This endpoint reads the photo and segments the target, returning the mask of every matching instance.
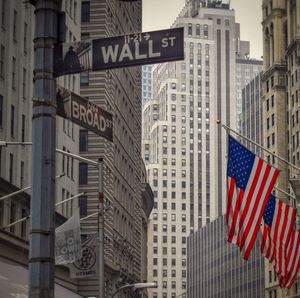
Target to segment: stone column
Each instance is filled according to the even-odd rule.
[[[274,29],[273,33],[274,41],[274,64],[282,64],[284,61],[284,39],[285,41],[284,33],[284,29],[283,31],[284,26],[283,21],[284,23],[284,18],[281,16],[276,16],[274,20]]]

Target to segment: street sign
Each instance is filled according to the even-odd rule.
[[[114,140],[113,139],[113,119],[111,114],[103,109],[84,98],[62,87],[58,87],[57,94],[57,114],[62,117],[66,118],[79,125],[85,128],[94,132],[110,141]]]
[[[163,30],[125,35],[95,40],[88,40],[66,44],[60,44],[56,50],[55,68],[55,72],[57,76],[65,74],[76,73],[89,70],[103,70],[115,68],[148,64],[159,63],[184,59],[184,47],[183,28],[175,28],[173,29]]]

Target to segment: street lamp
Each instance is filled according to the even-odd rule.
[[[113,293],[111,297],[112,298],[119,292],[124,289],[130,288],[134,290],[133,291],[141,289],[150,288],[157,288],[157,283],[137,283],[133,284],[127,284],[123,286],[122,286]]]

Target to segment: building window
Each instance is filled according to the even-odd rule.
[[[20,188],[23,188],[24,184],[24,163],[25,162],[21,161],[20,174]]]
[[[27,72],[26,68],[23,68],[23,79],[22,83],[23,99],[26,99],[26,84]]]
[[[11,131],[11,136],[14,136],[14,119],[15,109],[14,105],[11,105],[11,126],[10,133]]]
[[[188,25],[188,36],[191,37],[192,35],[192,25],[190,22]]]
[[[199,37],[200,37],[200,24],[196,24],[196,36]]]
[[[16,221],[16,214],[17,210],[16,205],[14,202],[11,202],[10,209],[10,223],[12,223]],[[17,225],[14,225],[10,227],[10,232],[13,233],[15,232],[15,226]]]
[[[9,182],[12,183],[13,177],[13,163],[14,159],[13,154],[10,154],[9,165]]]
[[[0,76],[3,80],[4,78],[4,63],[5,49],[3,45],[1,45],[0,60]]]
[[[87,216],[87,196],[83,195],[84,196],[80,196],[78,202],[79,207],[80,211],[80,218]]]
[[[80,162],[79,165],[79,183],[80,185],[87,184],[88,180],[88,164],[83,162]]]
[[[1,25],[4,30],[5,28],[6,15],[5,12],[6,4],[6,0],[2,0],[1,15]]]
[[[22,142],[25,142],[25,125],[26,121],[25,123],[26,120],[25,115],[22,114],[22,125],[21,134],[21,138]]]
[[[13,40],[16,41],[17,39],[17,12],[18,11],[14,10],[13,17]]]
[[[79,150],[80,152],[84,152],[88,150],[88,130],[86,130],[80,129],[80,133],[79,146]]]
[[[2,127],[3,123],[3,97],[4,96],[0,95],[0,127]]]
[[[16,87],[16,59],[14,56],[12,59],[12,88],[15,89]]]
[[[204,38],[208,38],[208,25],[204,25]]]
[[[27,233],[26,225],[27,227],[26,221],[23,221],[21,224],[21,236],[22,238],[26,238],[27,234],[26,231]],[[22,209],[21,213],[21,217],[23,218],[28,216],[28,213],[26,209]]]
[[[81,73],[80,74],[80,86],[85,86],[89,85],[89,73],[87,72],[83,72]]]
[[[82,32],[81,35],[81,40],[86,40],[90,38],[90,34],[86,32]]]
[[[272,145],[276,144],[275,143],[275,133],[272,133]]]
[[[28,28],[28,24],[26,23],[24,23],[24,33],[23,46],[23,50],[26,55],[27,52],[27,40]]]
[[[81,5],[81,22],[89,22],[90,20],[90,1],[83,1]]]

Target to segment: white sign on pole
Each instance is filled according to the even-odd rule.
[[[80,226],[80,222],[79,207],[75,212],[73,216],[55,230],[55,264],[60,265],[66,264],[70,264],[81,258],[82,254],[81,253],[81,239]]]
[[[98,234],[94,234],[93,236],[83,243],[82,248],[82,258],[78,260],[69,266],[70,272],[70,277],[79,279],[84,278],[93,277],[97,276],[98,261]]]

